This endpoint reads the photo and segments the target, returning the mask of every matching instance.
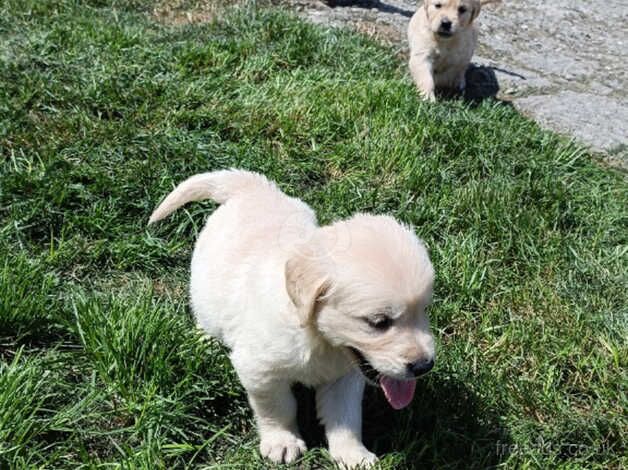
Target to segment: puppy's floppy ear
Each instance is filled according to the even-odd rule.
[[[285,268],[285,282],[287,291],[298,312],[301,326],[305,326],[309,324],[313,321],[320,299],[327,292],[331,285],[330,281],[321,268],[317,265],[316,260],[299,254],[289,259],[286,263]]]

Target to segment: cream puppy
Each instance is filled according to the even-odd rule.
[[[435,101],[436,97],[435,92],[437,88],[451,89],[462,91],[465,87],[465,73],[475,50],[478,34],[473,22],[480,12],[481,5],[499,0],[425,0],[410,20],[408,31],[410,54],[409,66],[412,77],[422,96],[429,101]]]
[[[191,265],[191,305],[199,327],[228,346],[232,363],[246,391],[255,416],[260,436],[260,453],[274,462],[293,462],[306,448],[297,428],[295,399],[291,392],[291,385],[298,382],[316,389],[318,416],[325,427],[331,456],[346,467],[372,464],[377,458],[363,446],[361,438],[361,404],[365,380],[381,386],[390,405],[397,410],[407,406],[413,398],[416,377],[430,371],[434,362],[434,343],[425,310],[431,298],[434,273],[425,247],[412,231],[389,217],[362,214],[319,228],[313,210],[301,201],[287,196],[262,175],[238,170],[225,170],[193,176],[179,185],[152,214],[149,224],[162,219],[187,202],[209,198],[222,204],[209,218],[196,243]]]

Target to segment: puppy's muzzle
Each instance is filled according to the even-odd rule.
[[[361,352],[357,349],[352,347],[348,347],[353,353],[357,360],[357,363],[362,373],[367,380],[372,383],[377,382],[378,378],[382,375],[378,370],[374,368]],[[411,363],[406,363],[406,369],[408,374],[408,378],[417,378],[429,372],[434,366],[434,360],[431,356],[430,358],[423,358]]]
[[[452,21],[447,18],[443,18],[440,24],[437,32],[439,36],[444,37],[450,37],[453,35],[452,26]]]
[[[434,366],[434,360],[431,358],[427,359],[421,359],[415,362],[406,364],[407,369],[410,374],[415,377],[418,377],[423,375],[430,371]]]

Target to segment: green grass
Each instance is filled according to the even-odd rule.
[[[625,175],[602,167],[585,151],[539,128],[506,104],[490,101],[474,106],[454,100],[433,105],[419,101],[403,65],[391,51],[355,34],[314,27],[277,11],[251,7],[223,16],[214,24],[175,26],[155,23],[139,1],[89,0],[5,0],[0,3],[0,385],[0,468],[164,468],[206,466],[213,468],[268,468],[257,454],[257,439],[245,395],[221,345],[199,338],[187,308],[187,271],[193,240],[214,205],[194,203],[155,229],[145,228],[150,211],[175,184],[193,173],[236,166],[262,172],[314,207],[323,223],[361,211],[391,214],[412,225],[429,246],[437,274],[435,298],[430,313],[439,343],[437,368],[419,384],[414,405],[408,410],[393,413],[377,390],[367,391],[364,432],[367,445],[383,458],[381,468],[625,468],[627,431],[628,191]],[[301,418],[307,439],[315,446],[301,461],[301,468],[331,467],[313,414],[311,392],[300,390]]]

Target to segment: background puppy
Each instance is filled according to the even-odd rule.
[[[465,73],[472,57],[477,43],[477,31],[473,23],[480,11],[482,5],[500,0],[425,0],[410,20],[408,31],[410,54],[409,64],[411,75],[424,99],[435,101],[435,88],[446,88],[462,91],[465,87]]]
[[[209,334],[222,340],[231,349],[230,358],[247,393],[259,428],[261,453],[275,462],[292,462],[306,449],[296,425],[296,403],[290,388],[296,381],[315,388],[319,418],[324,425],[332,458],[347,466],[372,463],[377,459],[361,442],[361,404],[365,378],[381,386],[390,405],[397,409],[407,406],[413,398],[416,377],[430,370],[434,362],[434,344],[425,310],[431,298],[434,274],[426,249],[413,232],[390,217],[361,214],[325,227],[318,227],[314,212],[303,202],[287,196],[263,176],[245,171],[231,170],[196,175],[179,185],[152,214],[149,224],[159,220],[189,201],[210,198],[222,204],[209,218],[196,243],[191,266],[191,303],[198,325]]]

